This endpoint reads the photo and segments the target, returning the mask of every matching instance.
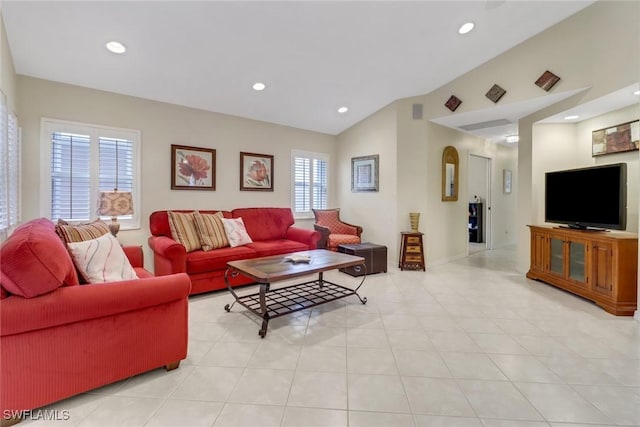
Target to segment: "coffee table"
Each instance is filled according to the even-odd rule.
[[[336,269],[361,265],[365,269],[365,258],[321,249],[296,252],[295,255],[305,255],[311,258],[310,263],[294,263],[284,260],[287,256],[295,254],[287,254],[228,262],[224,278],[228,289],[235,299],[231,305],[227,304],[224,308],[228,313],[236,302],[240,304],[264,320],[258,334],[263,338],[267,335],[268,320],[353,295],[357,296],[363,305],[367,303],[366,297],[361,297],[357,292],[364,282],[366,274],[355,289],[327,281],[323,277],[324,272]],[[243,274],[255,280],[260,286],[259,292],[241,296],[236,293],[229,283],[229,275]],[[272,289],[270,284],[316,273],[318,279],[274,289]]]

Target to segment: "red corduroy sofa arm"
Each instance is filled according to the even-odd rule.
[[[122,248],[130,263],[134,268],[144,268],[144,260],[142,246],[123,246]]]
[[[154,253],[154,273],[158,276],[186,272],[186,249],[183,245],[172,239],[166,236],[150,236],[148,240],[149,245]]]
[[[160,305],[182,299],[186,301],[191,289],[191,279],[185,274],[172,275],[109,283],[61,287],[52,292],[30,299],[14,296],[4,299],[0,303],[0,335],[5,336],[62,325],[110,316],[121,313],[139,310]]]
[[[310,249],[316,249],[321,236],[318,231],[296,227],[288,227],[286,234],[286,238],[291,240],[306,244]]]

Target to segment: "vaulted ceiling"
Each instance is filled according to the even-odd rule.
[[[4,0],[1,9],[16,70],[19,74],[332,134],[338,134],[396,99],[428,93],[584,8],[594,1],[386,1],[380,2],[358,1],[245,2],[237,1],[26,1]],[[128,50],[122,55],[113,54],[104,47],[112,39],[123,43]],[[469,21],[475,22],[475,30],[465,35],[458,34],[459,25]],[[262,92],[251,89],[256,81],[267,86]],[[336,110],[344,105],[349,111],[341,114]],[[526,110],[536,106],[522,106]]]

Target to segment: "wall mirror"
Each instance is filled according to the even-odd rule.
[[[458,185],[459,157],[456,148],[452,146],[448,146],[444,148],[442,163],[442,201],[458,201]]]

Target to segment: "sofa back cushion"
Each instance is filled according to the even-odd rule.
[[[287,229],[294,224],[294,220],[292,212],[290,208],[272,208],[262,207],[260,208],[246,208],[234,209],[231,213],[234,218],[243,218],[244,224],[249,235],[253,241],[260,241],[286,238]]]
[[[201,244],[195,222],[195,214],[198,212],[184,213],[170,211],[168,212],[171,235],[174,240],[182,244],[185,248],[187,253],[192,251],[201,249]]]
[[[0,257],[2,261],[0,268],[0,281],[8,293],[30,298],[50,292],[63,285],[78,285],[78,279],[75,268],[66,247],[55,231],[55,224],[46,218],[40,218],[28,222],[18,227],[4,243],[0,249]]]
[[[172,237],[168,216],[168,210],[162,210],[160,211],[154,211],[150,216],[150,231],[153,236],[163,236]],[[202,214],[214,214],[218,212],[221,212],[225,218],[231,218],[231,212],[227,211],[209,210],[198,210]],[[172,212],[185,213],[191,213],[195,210],[172,210]]]
[[[221,211],[214,214],[204,214],[197,211],[195,213],[195,223],[199,236],[203,251],[207,251],[224,247],[229,246],[229,242],[222,220],[224,217]]]

